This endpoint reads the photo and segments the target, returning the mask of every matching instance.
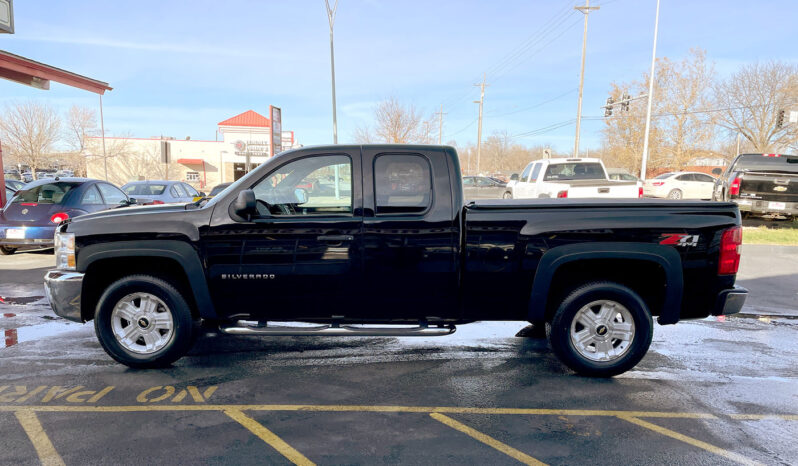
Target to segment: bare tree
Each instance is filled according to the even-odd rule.
[[[398,143],[430,143],[437,134],[435,127],[430,119],[424,119],[420,111],[412,104],[406,106],[393,97],[378,103],[374,110],[374,127],[373,131],[369,126],[362,126],[356,129],[354,136],[357,141],[362,143],[373,142]]]
[[[14,103],[7,105],[0,121],[0,130],[4,144],[20,163],[30,166],[33,176],[36,177],[36,170],[43,165],[59,139],[60,133],[61,121],[56,111],[46,104],[32,101]]]
[[[790,125],[780,128],[777,123],[778,114],[780,110],[788,111],[798,105],[798,65],[773,61],[764,63],[756,63],[743,66],[739,71],[715,86],[716,107],[725,109],[719,113],[719,123],[735,133],[739,133],[753,145],[755,152],[767,152],[787,147],[797,142],[798,132],[795,125]]]
[[[88,137],[95,135],[97,132],[97,127],[96,112],[90,108],[74,105],[68,110],[66,118],[65,139],[70,148],[79,154],[83,155],[88,141]]]

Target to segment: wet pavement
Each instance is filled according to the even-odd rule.
[[[559,364],[544,340],[514,336],[525,324],[517,322],[477,323],[459,327],[454,336],[425,338],[310,337],[226,337],[211,332],[200,338],[192,352],[167,370],[131,370],[112,361],[100,348],[91,326],[55,320],[41,299],[26,303],[0,304],[1,329],[17,331],[16,344],[0,349],[0,463],[107,464],[215,463],[342,464],[385,463],[422,464],[571,464],[575,463],[658,464],[795,464],[798,459],[798,319],[767,315],[710,319],[656,327],[650,352],[636,368],[609,381],[574,376]],[[771,272],[750,266],[746,276],[753,293],[769,278],[791,280],[789,264],[782,271],[779,257],[761,261]],[[790,291],[777,287],[760,306],[790,309]],[[0,257],[0,296],[24,283],[13,284]],[[789,259],[792,250],[775,252]]]

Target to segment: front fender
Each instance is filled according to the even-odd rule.
[[[561,246],[550,249],[542,256],[536,271],[529,302],[528,321],[544,321],[551,284],[557,269],[565,264],[581,260],[610,259],[628,259],[652,262],[662,267],[665,273],[666,285],[666,294],[662,310],[658,319],[659,324],[673,324],[679,321],[683,291],[683,278],[681,258],[678,252],[671,247],[654,244],[615,242],[590,242]]]
[[[176,261],[182,268],[189,282],[199,313],[201,317],[211,319],[216,318],[216,313],[212,303],[206,278],[205,271],[197,251],[188,242],[177,240],[147,240],[145,241],[124,241],[100,243],[86,246],[79,249],[77,259],[77,271],[85,273],[91,264],[100,260],[129,257],[159,257],[166,258]]]

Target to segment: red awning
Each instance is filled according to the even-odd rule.
[[[10,53],[6,51],[0,50],[0,77],[42,89],[49,89],[49,81],[53,81],[99,94],[112,89],[107,83],[96,80]]]
[[[192,165],[200,165],[204,164],[204,160],[202,159],[190,159],[182,158],[177,160],[177,163],[181,164]]]

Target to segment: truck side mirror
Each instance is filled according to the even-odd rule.
[[[713,168],[711,172],[712,174],[717,176],[721,174],[722,173],[722,169],[720,168]]]
[[[513,181],[518,181],[519,179],[519,174],[515,173],[511,175],[510,180]]]
[[[256,198],[254,192],[250,189],[240,191],[233,205],[233,209],[236,214],[244,218],[248,221],[257,213]]]

